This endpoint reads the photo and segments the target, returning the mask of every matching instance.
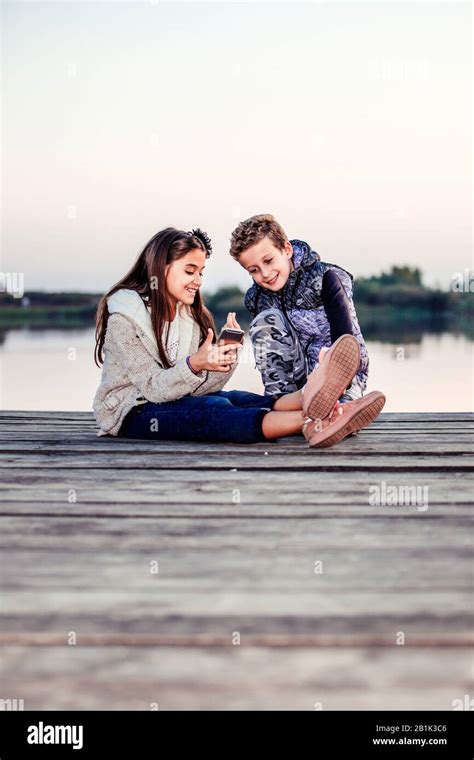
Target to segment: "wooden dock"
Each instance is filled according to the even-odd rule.
[[[154,442],[98,437],[90,412],[0,412],[1,448],[2,664],[2,699],[24,699],[24,709],[298,709],[453,709],[454,701],[472,693],[472,522],[474,414],[384,414],[368,429],[329,450],[309,450],[302,437],[281,439],[277,444],[233,445]]]

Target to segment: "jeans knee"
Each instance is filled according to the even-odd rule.
[[[223,392],[222,391],[223,395],[212,394],[212,393],[201,396],[195,397],[193,398],[199,399],[197,406],[198,408],[205,407],[212,410],[213,408],[224,409],[233,407],[232,402],[227,392]]]

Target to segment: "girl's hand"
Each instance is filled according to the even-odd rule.
[[[209,327],[207,338],[196,353],[190,356],[189,360],[193,368],[198,372],[202,370],[224,372],[228,372],[236,363],[237,357],[236,344],[217,345],[212,343],[213,335],[213,331]]]
[[[241,328],[239,324],[236,319],[236,313],[234,312],[229,312],[228,314],[226,323],[224,327],[227,328],[240,330]]]

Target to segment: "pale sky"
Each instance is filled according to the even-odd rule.
[[[273,212],[291,238],[306,239],[325,261],[337,263],[359,276],[375,273],[399,263],[421,267],[428,283],[448,286],[453,274],[472,266],[472,144],[471,140],[472,34],[470,3],[352,2],[183,3],[185,2],[3,2],[2,96],[3,134],[2,272],[24,272],[25,289],[103,291],[124,274],[148,239],[164,226],[203,227],[213,239],[214,253],[207,266],[203,287],[211,292],[219,285],[250,285],[250,278],[228,255],[229,236],[238,221],[256,213]]]

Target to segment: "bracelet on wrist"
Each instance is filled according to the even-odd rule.
[[[200,371],[196,370],[192,365],[190,361],[190,356],[186,356],[186,362],[190,370],[196,375],[200,374]]]

